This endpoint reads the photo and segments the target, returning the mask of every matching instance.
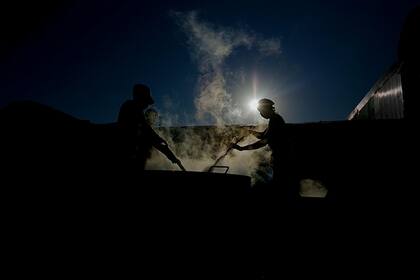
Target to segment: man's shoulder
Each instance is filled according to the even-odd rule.
[[[134,101],[132,100],[126,100],[121,106],[121,108],[125,108],[134,106]]]
[[[273,117],[269,120],[272,122],[279,125],[284,124],[285,124],[285,122],[282,116],[276,113],[275,113]]]
[[[121,105],[118,116],[118,122],[123,122],[123,123],[136,121],[134,122],[139,122],[143,121],[140,118],[140,114],[138,114],[138,110],[133,100],[127,100]]]
[[[126,113],[134,111],[136,111],[136,107],[134,101],[132,100],[128,100],[124,102],[120,107],[120,112],[124,112]]]

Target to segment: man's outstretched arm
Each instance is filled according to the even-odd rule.
[[[174,163],[176,163],[179,161],[177,157],[175,155],[170,149],[169,147],[165,141],[164,141],[159,144],[155,145],[154,144],[155,148],[156,148],[165,155],[168,159]]]
[[[166,156],[172,163],[177,164],[180,168],[181,170],[186,171],[180,160],[176,157],[172,151],[171,151],[166,142],[164,142],[160,144],[155,146],[159,151],[166,155]]]
[[[252,130],[248,130],[250,134],[251,134],[256,137],[256,138],[261,139],[263,138],[266,131],[260,132]]]
[[[153,146],[166,156],[172,163],[177,164],[184,172],[185,170],[181,162],[170,149],[166,141],[159,136],[152,128],[151,131],[153,139]]]
[[[253,150],[261,148],[267,145],[267,143],[268,143],[266,139],[263,139],[249,145],[243,146],[242,147],[236,144],[232,144],[232,146],[231,147],[240,151],[247,150]]]

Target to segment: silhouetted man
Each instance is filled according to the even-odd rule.
[[[152,147],[154,147],[167,156],[167,158],[184,170],[179,159],[172,153],[167,144],[151,127],[146,120],[143,112],[146,108],[154,103],[154,101],[151,96],[149,87],[142,84],[136,84],[133,88],[133,99],[125,102],[121,107],[118,118],[118,123],[123,135],[123,153],[125,158],[133,160],[142,171],[145,167],[146,160],[150,157]]]
[[[232,148],[236,149],[240,151],[258,149],[267,145],[268,144],[272,151],[273,182],[273,183],[281,185],[287,185],[289,188],[293,181],[293,173],[291,158],[290,142],[285,131],[285,121],[280,115],[275,112],[274,106],[274,102],[268,99],[260,99],[257,108],[263,118],[270,120],[267,128],[264,132],[250,131],[254,136],[260,139],[260,140],[252,144],[242,147],[232,143]]]

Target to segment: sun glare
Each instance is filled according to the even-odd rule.
[[[256,99],[252,99],[249,103],[249,108],[251,111],[255,111],[257,110],[258,100]]]

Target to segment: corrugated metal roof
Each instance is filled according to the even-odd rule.
[[[371,119],[382,119],[403,118],[403,99],[401,81],[401,74],[402,63],[396,63],[377,81],[366,95],[348,116],[347,120],[355,119],[362,110],[367,110],[366,106],[370,106],[369,101],[373,102],[372,103],[373,116],[367,116]]]

